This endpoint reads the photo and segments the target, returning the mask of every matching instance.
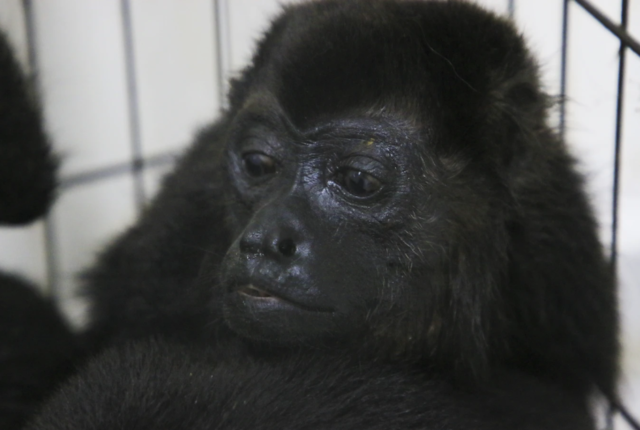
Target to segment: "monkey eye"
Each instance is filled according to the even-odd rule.
[[[334,181],[349,193],[357,197],[369,197],[376,193],[382,186],[381,182],[376,178],[370,174],[363,171],[351,168],[343,168],[337,171]]]
[[[275,159],[261,152],[249,152],[242,155],[244,167],[249,176],[256,178],[276,173],[277,167]]]

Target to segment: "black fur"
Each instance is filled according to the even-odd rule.
[[[207,321],[223,321],[217,299],[210,309],[203,304],[222,294],[216,276],[221,257],[252,216],[254,209],[220,174],[224,146],[232,147],[239,138],[232,124],[250,116],[275,116],[279,135],[290,140],[322,124],[344,125],[345,118],[371,121],[372,127],[356,123],[354,133],[374,135],[378,130],[388,146],[403,145],[398,157],[411,160],[402,166],[408,178],[399,186],[406,197],[395,209],[393,223],[376,227],[361,223],[373,245],[359,251],[363,255],[340,256],[340,248],[328,249],[319,265],[340,271],[343,260],[355,271],[367,272],[366,261],[385,264],[367,269],[378,279],[396,283],[401,301],[380,307],[381,296],[369,298],[379,306],[365,309],[348,323],[334,328],[335,334],[357,344],[354,329],[384,355],[397,354],[430,364],[461,378],[486,375],[491,368],[517,368],[587,394],[594,384],[613,397],[618,347],[615,288],[596,235],[594,220],[567,150],[546,124],[548,100],[540,88],[535,64],[512,25],[472,5],[458,2],[326,1],[288,7],[262,41],[252,64],[233,85],[230,109],[216,125],[202,133],[142,220],[106,252],[89,277],[89,294],[93,300],[92,337],[106,339],[136,337],[152,332],[172,332],[178,336],[207,338]],[[334,220],[324,215],[312,222],[331,226]],[[204,282],[195,282],[205,256]],[[345,228],[358,230],[358,223],[344,218]],[[357,281],[341,288],[360,288]]]
[[[39,295],[32,286],[18,278],[0,273],[0,428],[4,430],[16,430],[21,428],[27,420],[57,385],[72,373],[74,360],[77,360],[79,349],[74,336],[53,304]]]
[[[587,430],[592,428],[583,406],[570,397],[559,393],[518,374],[501,374],[488,386],[465,392],[458,391],[445,381],[396,366],[359,363],[350,358],[312,354],[291,354],[277,361],[253,360],[233,350],[206,351],[155,342],[145,342],[107,351],[97,358],[61,389],[28,429],[33,430],[121,430],[292,429],[372,430],[379,429],[543,429],[550,430],[573,429]]]
[[[562,386],[584,402],[597,386],[608,398],[615,398],[618,348],[615,284],[604,258],[582,184],[564,145],[547,125],[548,98],[541,90],[536,66],[517,31],[508,22],[465,2],[448,2],[336,0],[289,6],[263,39],[251,65],[232,85],[230,108],[215,125],[202,132],[142,219],[105,252],[86,280],[93,311],[87,338],[98,348],[109,343],[161,334],[185,343],[200,341],[226,348],[229,343],[242,343],[257,357],[301,346],[345,350],[359,358],[419,364],[465,386],[487,381],[506,369],[524,372],[539,381]],[[370,174],[382,183],[381,191],[361,198],[350,192],[344,176],[353,171]]]
[[[34,92],[20,69],[4,34],[0,33],[0,223],[19,224],[30,222],[44,214],[54,198],[56,161],[52,155]]]

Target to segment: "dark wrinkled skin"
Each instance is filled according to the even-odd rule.
[[[362,118],[334,121],[329,129],[324,123],[304,131],[286,130],[287,117],[272,100],[272,104],[250,104],[238,113],[230,132],[227,160],[233,192],[231,210],[235,239],[223,261],[224,315],[231,328],[249,337],[269,341],[312,343],[343,336],[349,338],[366,329],[368,312],[372,309],[386,310],[397,302],[408,299],[408,267],[412,262],[394,252],[398,247],[398,237],[408,225],[402,215],[415,206],[416,178],[412,178],[419,166],[413,166],[408,156],[416,151],[411,140],[399,136],[387,122]],[[383,185],[374,195],[362,197],[349,193],[336,178],[340,169],[352,168],[375,176]],[[254,178],[246,172],[241,155],[249,151],[266,154],[277,164],[275,173]],[[235,291],[250,284],[265,291],[274,298],[257,297]],[[250,118],[253,112],[274,112],[273,126],[264,126],[268,120]]]
[[[584,403],[596,388],[614,399],[618,356],[615,284],[604,258],[582,184],[564,145],[547,125],[548,98],[540,88],[536,66],[518,34],[509,23],[464,3],[368,1],[321,1],[288,8],[263,39],[251,65],[233,82],[229,108],[218,122],[202,132],[138,224],[113,243],[87,277],[87,293],[92,302],[91,323],[86,337],[96,349],[121,341],[161,334],[185,343],[200,342],[211,345],[241,344],[255,358],[301,348],[342,349],[362,358],[418,364],[464,386],[487,381],[498,371],[514,369],[542,382],[560,386]],[[363,185],[344,181],[346,173],[355,171],[376,179]],[[358,187],[376,190],[359,198]]]

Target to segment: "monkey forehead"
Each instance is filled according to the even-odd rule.
[[[242,130],[246,133],[256,129],[258,135],[267,130],[282,135],[287,135],[294,141],[304,145],[314,142],[328,140],[357,141],[365,143],[369,146],[383,142],[387,146],[403,146],[422,139],[428,136],[431,129],[431,125],[419,119],[413,112],[402,110],[397,110],[386,107],[379,109],[368,109],[360,107],[344,112],[329,112],[321,118],[310,119],[304,127],[299,127],[291,121],[292,114],[283,108],[282,104],[274,94],[264,91],[257,91],[249,95],[242,107],[237,112],[233,125],[232,130]]]
[[[465,112],[478,112],[495,83],[504,81],[500,75],[510,68],[521,68],[527,54],[521,40],[510,24],[472,5],[455,2],[437,2],[369,0],[314,2],[290,7],[275,23],[263,41],[245,78],[255,87],[268,88],[277,98],[294,123],[302,128],[327,116],[360,109],[391,109],[427,116],[446,107],[457,107],[453,115],[464,116]]]

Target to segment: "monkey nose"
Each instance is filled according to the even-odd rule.
[[[239,243],[241,253],[249,253],[262,254],[268,257],[279,259],[288,259],[295,256],[299,250],[299,245],[293,234],[287,234],[286,229],[273,229],[265,231],[259,229],[245,232]]]

